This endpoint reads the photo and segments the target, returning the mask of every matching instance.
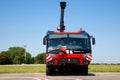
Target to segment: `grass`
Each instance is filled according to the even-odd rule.
[[[45,73],[46,72],[46,68],[45,65],[4,65],[0,66],[0,74],[7,73]]]
[[[45,64],[43,65],[37,64],[39,65],[0,65],[0,74],[9,73],[45,73],[46,72],[46,68]],[[120,72],[120,65],[106,65],[103,64],[99,65],[89,65],[89,72]]]
[[[113,65],[109,64],[101,64],[99,65],[89,65],[89,72],[120,72],[120,65],[111,64]]]

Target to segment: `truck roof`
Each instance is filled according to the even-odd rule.
[[[81,30],[79,30],[75,32],[64,32],[52,31],[48,31],[47,33],[48,35],[53,34],[88,34],[88,33],[80,29]]]

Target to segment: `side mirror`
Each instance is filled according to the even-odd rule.
[[[95,38],[92,38],[92,44],[95,45]]]
[[[47,36],[46,35],[43,39],[43,45],[46,45],[47,40]]]
[[[92,36],[91,35],[92,41],[92,45],[95,45],[95,38]]]

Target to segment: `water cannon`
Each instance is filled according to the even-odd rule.
[[[63,32],[64,32],[65,28],[64,21],[64,10],[66,6],[66,2],[60,2],[61,12],[60,20],[60,24],[57,28],[58,31]]]

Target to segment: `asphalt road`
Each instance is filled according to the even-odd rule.
[[[21,74],[23,73],[19,74],[0,74],[0,80],[120,80],[120,73],[115,72],[109,73],[111,72],[106,72],[100,73],[102,72],[94,73],[90,72],[92,73],[90,73],[86,76],[74,74],[74,75],[65,74],[63,75],[59,74],[50,76],[46,76],[45,73],[27,73]]]

